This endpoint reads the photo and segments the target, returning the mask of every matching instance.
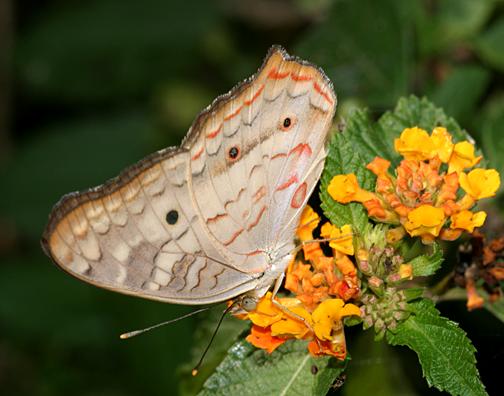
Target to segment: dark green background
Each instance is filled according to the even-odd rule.
[[[114,0],[2,0],[0,10],[0,395],[166,395],[192,388],[186,377],[182,388],[179,381],[180,365],[192,360],[193,331],[202,323],[199,318],[189,319],[136,339],[120,342],[118,333],[178,316],[189,309],[117,295],[78,282],[57,269],[41,251],[38,240],[52,205],[65,193],[99,184],[154,150],[179,143],[195,115],[214,98],[257,70],[270,44],[282,44],[292,53],[321,65],[333,81],[339,98],[339,118],[356,106],[368,106],[376,116],[394,106],[400,96],[409,94],[426,95],[453,116],[478,140],[492,166],[503,172],[504,160],[504,5],[496,0],[393,1],[269,0],[224,1]],[[376,394],[421,394],[426,392],[413,354],[375,344],[352,328],[348,344],[353,357],[344,395],[360,395],[370,389]],[[485,311],[467,314],[463,302],[440,306],[444,315],[461,322],[478,349],[479,368],[490,393],[500,390],[498,374],[504,359],[503,325]],[[496,200],[487,208],[498,230],[501,226],[502,202]]]

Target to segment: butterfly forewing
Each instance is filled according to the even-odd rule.
[[[84,192],[66,195],[54,208],[43,238],[44,249],[59,266],[76,277],[101,287],[147,298],[185,304],[201,304],[225,300],[256,288],[260,277],[267,273],[278,251],[289,252],[293,246],[294,231],[302,209],[319,178],[325,156],[324,145],[334,112],[336,101],[330,81],[315,67],[289,57],[282,49],[273,48],[257,74],[218,99],[197,118],[180,148],[165,149],[148,157],[104,185]]]

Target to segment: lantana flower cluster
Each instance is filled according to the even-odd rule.
[[[320,222],[320,217],[307,205],[302,215],[297,235],[303,245],[303,257],[295,258],[290,264],[286,272],[285,288],[296,296],[273,299],[272,293],[267,293],[259,302],[255,310],[238,316],[242,319],[250,320],[253,324],[250,333],[246,339],[255,346],[271,353],[279,346],[290,339],[298,339],[309,340],[308,349],[312,356],[330,355],[342,360],[346,359],[346,346],[343,327],[343,318],[350,316],[360,316],[361,312],[358,306],[346,302],[358,296],[360,289],[356,269],[349,256],[354,254],[351,226],[336,227],[329,223],[322,225],[321,237],[330,240],[329,244],[332,249],[332,256],[325,256],[319,242],[314,242],[313,232]]]
[[[389,170],[391,162],[378,156],[366,166],[377,178],[374,192],[364,190],[359,187],[355,174],[336,175],[328,185],[328,192],[336,201],[344,204],[350,202],[361,202],[367,210],[370,217],[377,221],[399,226],[389,231],[389,239],[394,242],[407,234],[413,237],[419,236],[425,244],[430,244],[437,238],[444,240],[456,240],[464,231],[473,232],[476,227],[483,226],[487,214],[483,211],[471,212],[478,200],[494,196],[500,185],[500,174],[494,169],[474,168],[483,158],[475,155],[474,145],[468,141],[453,143],[452,137],[444,127],[435,127],[430,135],[422,128],[414,127],[405,129],[394,143],[395,149],[404,158],[392,174]]]

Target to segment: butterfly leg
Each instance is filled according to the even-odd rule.
[[[312,332],[314,332],[314,330],[310,323],[303,317],[290,310],[285,306],[279,303],[275,298],[280,288],[285,277],[285,273],[283,271],[278,277],[275,282],[273,290],[271,299],[273,304],[283,312],[289,316],[299,321],[303,322],[308,329]]]

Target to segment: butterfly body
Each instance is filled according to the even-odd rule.
[[[301,212],[321,173],[326,155],[325,142],[335,110],[336,100],[332,86],[321,70],[305,62],[290,57],[280,48],[273,46],[258,73],[217,99],[197,117],[180,147],[161,150],[142,160],[103,185],[89,190],[64,196],[53,210],[42,239],[43,248],[56,264],[79,279],[107,289],[151,299],[182,304],[203,304],[223,301],[245,293],[262,296],[283,272],[292,258],[295,231]]]

